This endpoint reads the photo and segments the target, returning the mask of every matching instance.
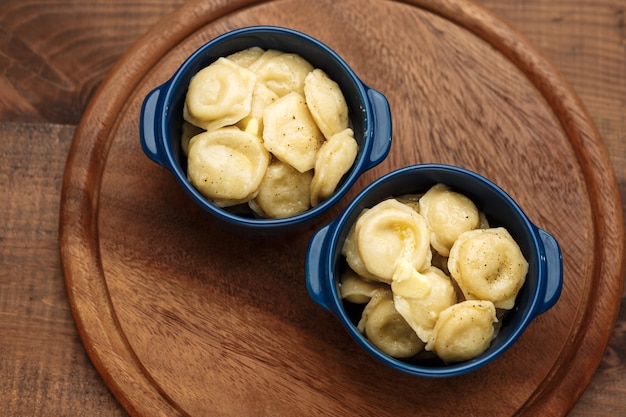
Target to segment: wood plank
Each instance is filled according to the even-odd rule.
[[[113,397],[90,362],[75,328],[68,306],[59,257],[58,238],[58,215],[62,173],[75,127],[63,125],[0,123],[0,136],[3,142],[0,152],[0,175],[3,193],[0,214],[4,226],[0,235],[0,402],[4,410],[10,410],[10,415],[125,415],[124,410]]]
[[[3,2],[0,17],[0,87],[3,93],[0,97],[0,121],[46,122],[64,124],[76,124],[93,93],[106,74],[125,50],[156,21],[182,4],[181,0],[156,2],[148,0],[115,1],[97,0],[87,2],[32,0],[9,0]]]

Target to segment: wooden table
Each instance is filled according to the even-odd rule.
[[[59,253],[59,210],[61,186],[67,156],[78,124],[95,90],[123,53],[147,30],[161,18],[184,3],[179,0],[133,0],[129,1],[89,0],[78,2],[67,0],[4,0],[0,9],[0,181],[2,191],[0,241],[0,416],[42,415],[126,415],[126,411],[111,393],[92,364],[78,335],[69,307]],[[571,84],[586,106],[606,145],[616,174],[622,199],[626,199],[626,3],[622,0],[586,2],[580,0],[511,2],[500,0],[482,0],[482,4],[513,25],[549,58]],[[569,414],[573,416],[626,416],[626,305],[622,300],[622,308],[607,348],[588,386]]]

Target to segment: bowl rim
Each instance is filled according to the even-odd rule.
[[[391,171],[375,180],[363,189],[350,203],[333,222],[328,225],[329,229],[326,238],[326,247],[323,251],[323,256],[327,255],[323,273],[326,289],[331,295],[330,308],[355,340],[378,360],[392,367],[413,375],[439,378],[457,376],[471,372],[490,363],[500,356],[514,344],[534,318],[540,305],[542,289],[546,284],[545,272],[540,260],[545,257],[545,251],[536,227],[513,198],[494,182],[474,171],[458,166],[434,163],[410,165]],[[438,366],[426,366],[406,362],[383,353],[361,334],[351,320],[343,306],[337,290],[338,277],[335,277],[335,266],[340,254],[340,235],[348,226],[348,220],[372,191],[391,181],[395,181],[402,177],[422,174],[427,172],[451,172],[457,175],[465,176],[486,186],[501,197],[504,202],[513,210],[522,222],[531,242],[531,250],[536,260],[533,273],[536,277],[536,286],[531,292],[527,307],[517,326],[511,329],[506,338],[494,348],[490,348],[478,357],[466,361]]]
[[[168,81],[161,85],[166,88],[158,118],[161,124],[163,150],[168,167],[180,184],[202,208],[226,222],[247,229],[270,230],[295,226],[317,217],[335,205],[349,190],[363,173],[368,169],[368,156],[373,145],[373,126],[374,118],[372,106],[368,97],[369,87],[363,83],[354,71],[341,56],[323,42],[305,33],[286,27],[267,25],[256,25],[236,29],[222,34],[206,42],[185,59]],[[191,69],[198,60],[202,60],[206,53],[216,46],[237,38],[250,35],[275,35],[293,37],[305,42],[328,55],[349,78],[359,95],[360,109],[363,113],[364,125],[363,140],[353,166],[344,177],[341,184],[331,196],[316,206],[296,215],[282,218],[267,218],[245,217],[233,213],[212,203],[190,184],[185,173],[177,162],[169,144],[168,118],[163,116],[167,114],[171,103],[181,84]]]

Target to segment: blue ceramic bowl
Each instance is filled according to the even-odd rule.
[[[313,300],[336,316],[355,340],[367,351],[377,359],[394,368],[414,375],[430,377],[448,377],[460,375],[478,369],[499,357],[516,341],[534,318],[551,308],[558,301],[562,286],[562,261],[560,248],[554,237],[534,225],[512,198],[491,181],[473,172],[457,167],[445,165],[414,165],[392,172],[378,179],[363,190],[349,205],[336,220],[317,231],[309,243],[306,262],[306,280],[308,291]],[[472,199],[479,209],[485,212],[492,226],[504,226],[519,245],[530,266],[525,283],[517,297],[515,306],[504,318],[501,329],[488,350],[478,357],[468,361],[454,364],[445,364],[438,359],[411,363],[390,357],[377,349],[357,329],[358,317],[348,304],[341,301],[339,289],[340,274],[345,265],[341,250],[350,228],[364,208],[369,208],[387,198],[405,194],[426,192],[435,183],[443,183]]]
[[[242,231],[246,234],[267,236],[296,231],[326,211],[341,199],[362,173],[380,163],[388,154],[391,144],[392,125],[389,104],[383,94],[366,86],[342,58],[327,46],[310,36],[290,29],[270,26],[255,26],[232,31],[210,41],[197,50],[185,61],[168,81],[156,88],[147,95],[142,105],[140,124],[140,137],[142,148],[147,156],[170,171],[193,200],[209,213],[234,230]],[[341,88],[349,108],[350,122],[359,146],[359,151],[352,169],[346,174],[333,195],[317,206],[299,215],[281,219],[262,219],[235,214],[213,204],[194,188],[188,180],[186,173],[186,159],[180,143],[183,107],[189,82],[196,73],[219,58],[253,46],[298,54],[310,62],[314,67],[324,70]]]

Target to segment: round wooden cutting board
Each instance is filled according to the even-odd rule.
[[[616,183],[602,141],[581,103],[557,71],[518,34],[492,14],[465,0],[366,1],[358,0],[200,1],[189,3],[151,29],[116,65],[86,110],[71,148],[63,183],[60,232],[61,254],[70,306],[86,350],[107,385],[131,415],[248,416],[404,416],[417,415],[440,416],[553,416],[566,414],[582,393],[600,360],[614,324],[622,291],[624,230]],[[553,234],[561,244],[564,260],[564,288],[557,306],[536,319],[512,349],[486,368],[462,377],[432,380],[408,376],[381,365],[361,350],[332,315],[309,300],[305,285],[304,264],[307,243],[316,226],[296,236],[266,241],[240,237],[220,228],[185,195],[169,172],[147,159],[139,143],[139,111],[144,97],[151,89],[167,80],[187,56],[208,40],[228,30],[256,24],[281,25],[303,31],[323,41],[345,58],[365,83],[388,96],[393,116],[393,146],[387,161],[365,174],[341,204],[319,222],[328,223],[356,192],[382,174],[405,165],[434,162],[459,165],[481,173],[509,191],[536,224]]]

